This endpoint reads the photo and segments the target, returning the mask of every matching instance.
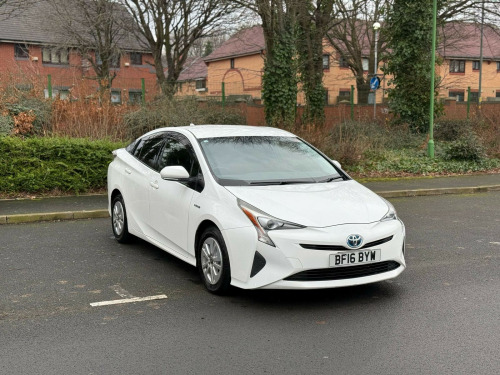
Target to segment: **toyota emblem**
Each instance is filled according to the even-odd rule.
[[[363,239],[361,235],[357,234],[352,234],[347,237],[347,245],[348,247],[353,249],[357,249],[361,247],[363,243]]]

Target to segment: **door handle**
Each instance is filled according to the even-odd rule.
[[[150,182],[150,186],[155,189],[159,189],[159,186],[157,182]]]
[[[127,174],[131,174],[132,172],[130,169],[126,168],[125,167],[125,171]]]

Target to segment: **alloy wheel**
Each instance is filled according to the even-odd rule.
[[[202,271],[204,276],[206,280],[209,284],[214,285],[218,282],[222,275],[223,261],[222,252],[219,243],[212,237],[208,237],[204,242],[202,246],[201,253],[201,261]]]
[[[116,201],[113,208],[113,228],[116,234],[116,235],[120,236],[122,234],[124,227],[124,209],[122,204],[120,201]]]

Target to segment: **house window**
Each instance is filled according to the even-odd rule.
[[[42,62],[48,64],[65,64],[63,65],[69,64],[69,50],[67,49],[61,49],[45,47],[43,48],[42,49]]]
[[[206,89],[206,80],[204,79],[198,79],[200,80],[196,80],[196,90],[199,91],[205,91]]]
[[[60,89],[62,90],[58,90],[58,95],[60,100],[70,100],[70,93],[69,89]]]
[[[142,53],[136,52],[130,52],[130,63],[133,65],[142,65]]]
[[[369,69],[369,59],[367,58],[363,58],[362,61],[362,65],[363,71],[368,71]]]
[[[111,103],[114,104],[121,104],[121,90],[117,89],[113,89],[111,92]]]
[[[496,98],[500,98],[500,90],[497,90],[496,93]]]
[[[15,86],[17,90],[21,91],[28,92],[34,88],[33,84],[16,84]]]
[[[450,60],[449,71],[451,73],[464,73],[465,71],[465,60]]]
[[[142,102],[142,91],[138,89],[129,89],[129,104],[136,105],[141,104]]]
[[[339,60],[339,66],[342,68],[349,68],[350,66],[347,60],[342,56],[341,56]]]
[[[475,103],[479,102],[479,93],[477,92],[470,92],[469,99],[469,101]]]
[[[25,59],[29,58],[29,50],[27,45],[23,44],[15,44],[14,46],[14,50],[15,58],[20,59]]]
[[[325,53],[322,57],[322,61],[323,69],[325,69],[325,70],[330,68],[330,55],[326,54]]]
[[[450,90],[449,93],[449,97],[454,98],[459,102],[463,102],[464,100],[464,92],[463,90],[459,90],[455,91]]]
[[[342,88],[339,92],[339,95],[338,102],[347,100],[350,101],[350,98],[351,94],[350,90],[342,90]]]
[[[235,68],[235,60],[236,59],[232,58],[230,60],[230,68],[233,69]]]
[[[495,64],[497,64],[497,71],[499,71],[500,73],[500,61],[499,61]]]
[[[329,104],[329,93],[328,89],[325,89],[324,92],[324,104],[327,105]]]
[[[119,68],[120,66],[120,55],[118,54],[113,54],[109,59],[109,67],[112,68]],[[95,60],[97,65],[102,65],[102,60],[100,56],[99,52],[96,51],[95,54]]]
[[[110,60],[110,67],[113,68],[119,68],[120,66],[120,55],[116,54],[112,56]]]
[[[478,60],[474,61],[472,61],[472,69],[476,71],[479,71],[480,69],[480,61]]]

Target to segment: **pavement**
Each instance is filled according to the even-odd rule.
[[[0,224],[14,224],[45,221],[102,218],[110,217],[107,210],[107,194],[89,195],[54,197],[31,199],[6,199],[0,200]],[[408,178],[381,180],[362,182],[365,186],[386,198],[393,198],[453,194],[471,194],[492,191],[500,191],[500,173],[492,174],[457,176],[415,178]]]

